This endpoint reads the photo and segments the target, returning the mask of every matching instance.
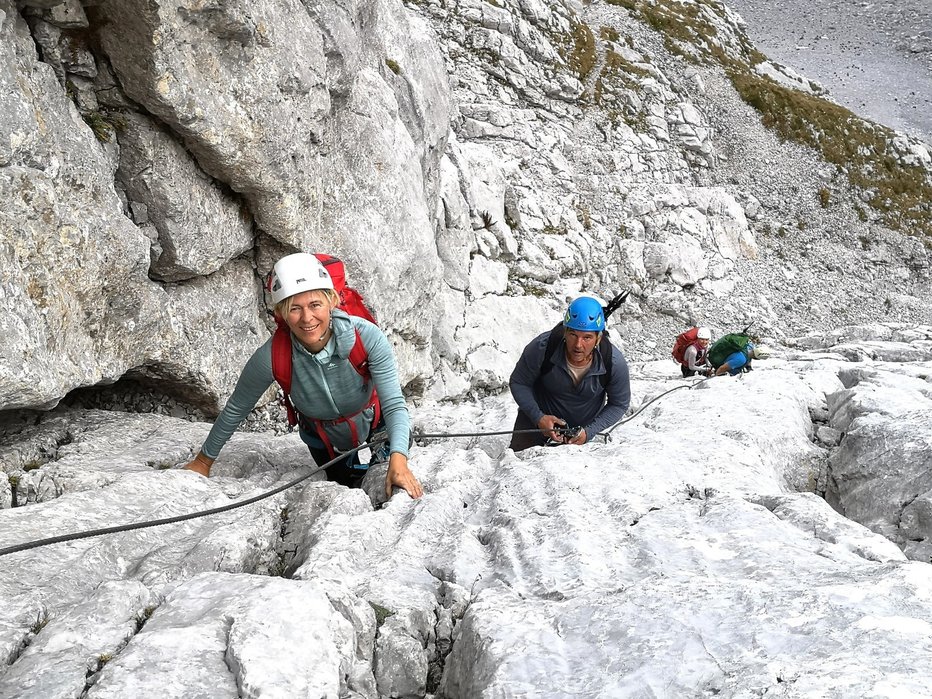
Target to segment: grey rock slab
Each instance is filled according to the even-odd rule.
[[[158,416],[122,416],[112,413],[108,421],[91,411],[83,424],[75,419],[71,443],[61,446],[54,460],[27,473],[27,477],[63,465],[57,474],[63,492],[54,500],[0,511],[2,547],[78,532],[164,519],[231,504],[308,473],[309,455],[297,436],[277,437],[265,434],[236,434],[217,462],[215,478],[206,479],[186,470],[154,470],[155,466],[186,463],[206,433],[206,426]],[[204,570],[222,570],[266,573],[281,569],[282,514],[295,491],[286,492],[242,508],[174,524],[59,543],[9,555],[10,566],[0,570],[0,583],[6,593],[20,589],[21,602],[0,606],[0,624],[8,623],[11,635],[35,622],[37,604],[53,618],[88,595],[100,582],[117,579],[138,580],[157,590]],[[120,437],[127,435],[127,443],[119,444]]]
[[[932,539],[932,521],[915,515],[929,508],[929,498],[932,487],[932,414],[927,406],[914,411],[901,413],[892,418],[874,413],[858,419],[851,424],[840,446],[830,457],[828,475],[834,501],[844,514],[903,545],[908,540],[919,541]],[[906,508],[911,508],[911,516],[906,516]]]
[[[868,362],[872,361],[909,363],[928,362],[932,361],[932,341],[926,340],[918,340],[911,342],[869,341],[836,344],[831,347],[832,352],[840,355],[853,362]]]
[[[777,519],[763,507],[728,500],[668,507],[646,516],[633,528],[623,549],[642,550],[636,561],[637,578],[627,575],[597,589],[586,588],[567,596],[549,596],[495,581],[476,595],[462,620],[440,689],[444,696],[463,697],[532,692],[548,695],[633,695],[646,689],[660,695],[697,696],[705,693],[732,696],[789,690],[791,697],[814,692],[833,697],[868,695],[876,691],[923,694],[932,688],[925,671],[932,659],[928,645],[921,641],[932,629],[928,603],[931,585],[927,565],[913,562],[885,563],[830,558],[833,546],[810,538]],[[905,643],[912,649],[905,659],[900,649]]]
[[[0,22],[0,81],[6,86],[0,135],[0,183],[0,226],[6,233],[0,249],[0,272],[5,300],[0,316],[0,351],[5,359],[0,366],[0,403],[7,409],[53,405],[72,388],[118,378],[129,367],[144,361],[137,349],[159,335],[169,323],[157,291],[148,279],[148,240],[122,215],[122,206],[114,190],[110,158],[62,91],[48,65],[38,62],[34,43],[19,13],[9,10]],[[118,333],[121,341],[110,341]]]
[[[274,229],[287,220],[294,231],[300,211],[308,207],[307,195],[320,190],[316,185],[300,198],[282,183],[292,162],[304,163],[311,153],[291,144],[320,144],[320,121],[331,107],[325,80],[324,38],[299,2],[267,3],[255,7],[254,15],[238,4],[222,8],[190,8],[174,2],[156,8],[133,2],[105,2],[101,6],[108,23],[101,28],[101,38],[110,61],[127,94],[180,134],[203,168],[248,197],[261,197],[263,206],[257,217],[262,227]],[[307,187],[318,184],[311,181],[312,172],[306,171],[303,184]],[[144,61],[136,53],[145,46]]]
[[[112,188],[99,181],[94,185],[74,183],[77,188],[98,189],[96,196],[111,196],[113,208],[108,211],[61,190],[61,179],[36,170],[11,167],[0,173],[0,195],[8,203],[0,213],[0,219],[14,235],[1,247],[0,264],[10,301],[0,321],[4,329],[2,351],[7,360],[0,371],[0,402],[7,408],[52,406],[72,388],[116,379],[134,365],[144,363],[153,337],[159,337],[169,324],[164,301],[147,277],[149,241],[120,214]],[[110,341],[116,334],[122,338],[118,344]]]
[[[61,28],[88,28],[88,21],[82,5],[79,0],[61,0],[50,7],[42,13],[43,18],[47,21]]]
[[[87,696],[98,699],[159,692],[159,696],[180,698],[195,696],[225,697],[376,696],[368,658],[357,656],[357,637],[375,635],[375,616],[365,603],[336,586],[309,581],[297,581],[237,574],[203,573],[175,587],[126,649],[106,665]],[[350,619],[340,610],[342,605],[360,608],[360,613]]]
[[[196,278],[164,287],[164,301],[171,315],[171,323],[165,331],[162,346],[148,347],[154,356],[133,372],[144,384],[159,387],[162,382],[167,383],[178,397],[201,407],[209,415],[217,415],[233,390],[241,369],[255,350],[270,338],[270,329],[264,321],[267,315],[259,280],[251,260],[241,257],[228,263],[209,276]],[[273,397],[267,393],[265,403]]]
[[[140,582],[113,580],[102,583],[83,600],[60,615],[47,621],[7,671],[0,676],[0,697],[23,699],[70,699],[81,695],[101,668],[122,650],[159,603],[159,599]]]
[[[841,440],[842,434],[839,430],[824,426],[820,426],[816,428],[816,436],[819,441],[828,446],[831,447],[837,446]]]
[[[923,369],[919,368],[919,376],[907,371],[899,371],[899,366],[874,366],[842,368],[838,374],[845,385],[845,389],[830,393],[826,397],[829,410],[830,426],[846,433],[859,418],[874,417],[875,421],[884,420],[895,422],[901,416],[932,405],[932,384],[922,377]]]
[[[168,132],[143,115],[125,112],[119,136],[120,148],[120,164],[116,178],[123,186],[132,206],[145,206],[145,220],[135,217],[138,224],[150,221],[158,231],[160,252],[153,263],[152,274],[167,281],[178,281],[199,275],[205,276],[214,272],[231,259],[250,249],[253,244],[252,223],[246,207],[203,172],[182,145]]]
[[[551,318],[558,316],[559,311],[549,308],[546,302],[540,299],[521,299],[490,294],[475,300],[467,305],[464,316],[464,325],[455,332],[454,339],[457,346],[469,348],[464,359],[474,385],[496,387],[505,383],[525,345],[537,335],[553,326]],[[501,318],[511,316],[516,319],[508,333],[501,333]]]
[[[422,640],[410,634],[407,630],[398,628],[397,613],[388,618],[380,628],[376,646],[374,673],[377,679],[377,687],[381,696],[425,696],[429,665],[428,656],[424,651],[424,644]]]
[[[96,490],[110,486],[129,473],[151,473],[177,467],[188,462],[201,446],[209,430],[208,424],[150,414],[135,414],[98,410],[74,410],[60,413],[26,430],[8,433],[18,441],[16,448],[0,449],[0,463],[13,465],[18,479],[18,505],[50,500],[67,493]],[[306,447],[296,434],[278,438],[265,434],[235,433],[211,472],[214,477],[248,478],[257,486],[267,486],[310,465],[312,461]]]
[[[165,688],[170,697],[195,692],[210,675],[212,696],[264,694],[288,696],[306,686],[348,695],[421,695],[437,680],[446,697],[471,697],[497,693],[631,692],[636,687],[672,688],[678,694],[762,692],[774,686],[839,687],[837,697],[869,694],[873,686],[923,693],[932,659],[922,643],[905,659],[895,649],[924,637],[932,627],[929,565],[907,560],[895,544],[841,515],[815,496],[793,492],[808,485],[825,452],[813,446],[811,411],[840,389],[839,363],[771,359],[743,377],[722,377],[663,396],[613,433],[611,442],[510,453],[505,437],[420,440],[410,462],[426,493],[416,502],[400,491],[386,502],[380,495],[383,473],[374,468],[361,491],[321,482],[227,515],[14,554],[0,573],[0,648],[12,658],[42,637],[29,631],[39,615],[49,614],[48,628],[88,601],[101,581],[140,582],[165,600],[123,650],[102,667],[87,696],[125,696],[132,681]],[[0,513],[0,534],[11,544],[34,529],[48,535],[86,525],[179,513],[237,499],[284,480],[290,460],[308,459],[295,438],[247,434],[226,447],[211,480],[176,471],[115,473],[111,484]],[[494,396],[465,407],[425,403],[414,413],[421,432],[488,431],[510,427],[516,410],[508,396]],[[636,407],[682,383],[667,361],[631,366]],[[89,471],[104,453],[119,419],[60,447],[62,460],[80,455]],[[139,454],[193,447],[175,420],[150,418],[165,425],[139,443]],[[920,527],[927,514],[918,498],[903,520]],[[292,580],[248,575],[285,569]],[[845,672],[849,660],[868,672]],[[314,667],[295,658],[319,658]]]
[[[8,555],[10,564],[29,560],[29,565],[17,564],[20,583],[38,584],[49,605],[67,606],[103,580],[126,577],[159,586],[197,572],[210,569],[264,571],[274,567],[279,558],[276,549],[284,500],[274,498],[237,510],[185,522],[56,544]],[[154,473],[129,473],[100,490],[65,494],[53,501],[0,511],[4,526],[2,545],[6,547],[74,533],[163,519],[219,507],[257,493],[238,486],[236,496],[225,495],[219,486],[193,473],[174,470]]]
[[[844,518],[839,518],[825,501],[812,493],[800,493],[786,496],[767,496],[760,499],[760,503],[782,520],[790,523],[820,540],[832,544],[837,544],[842,550],[846,550],[864,559],[880,562],[905,561],[904,553],[889,539],[879,538],[863,526]],[[830,555],[827,549],[825,554],[840,558],[844,555],[841,550],[832,549]]]
[[[48,66],[36,60],[35,45],[17,12],[8,12],[0,23],[0,81],[7,86],[0,148],[0,188],[0,225],[7,234],[0,245],[0,274],[5,302],[0,313],[0,355],[0,404],[5,410],[53,406],[73,388],[113,383],[132,370],[142,368],[160,379],[171,379],[195,393],[208,393],[207,403],[231,392],[234,381],[227,364],[240,365],[248,355],[241,332],[244,327],[259,337],[258,283],[247,262],[236,264],[224,275],[213,275],[201,288],[220,290],[224,280],[235,283],[219,309],[211,309],[202,297],[174,317],[170,298],[185,291],[165,290],[149,278],[151,240],[123,214],[123,206],[113,186],[112,144],[102,146],[63,93]],[[193,348],[187,344],[182,319],[193,334],[211,338]],[[237,337],[214,336],[215,326],[239,325]],[[243,289],[257,290],[244,296]]]
[[[205,171],[243,196],[260,229],[290,248],[337,251],[347,259],[363,292],[373,299],[384,324],[404,336],[425,337],[428,302],[439,282],[431,221],[439,203],[437,177],[449,121],[446,77],[428,28],[396,2],[312,5],[292,0],[285,2],[237,3],[221,8],[190,8],[180,3],[166,3],[155,9],[142,2],[104,2],[101,7],[108,22],[101,27],[102,43],[125,91],[177,134]],[[399,357],[403,372],[413,374],[428,364],[425,351]],[[384,295],[391,295],[396,303],[380,305]]]
[[[765,361],[755,362],[755,371],[736,377],[716,377],[694,390],[682,390],[650,406],[616,432],[623,440],[622,449],[637,449],[638,439],[629,444],[625,434],[637,428],[639,440],[646,437],[653,443],[655,430],[683,433],[682,414],[674,406],[691,406],[692,411],[703,416],[703,423],[716,426],[705,433],[690,431],[690,443],[684,454],[693,455],[708,473],[714,487],[743,492],[766,492],[788,486],[806,490],[825,452],[810,442],[813,429],[808,407],[821,405],[824,400],[821,377],[799,377],[784,369],[769,369]],[[644,457],[652,462],[665,456],[664,452]],[[663,392],[655,389],[642,397],[644,401]],[[631,405],[639,406],[636,397]]]

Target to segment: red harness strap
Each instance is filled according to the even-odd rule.
[[[374,406],[374,414],[370,431],[378,425],[381,417],[381,410],[377,392],[373,390],[370,399],[362,409],[348,416],[342,416],[333,420],[322,420],[301,414],[302,425],[306,430],[311,427],[324,444],[331,459],[335,458],[337,454],[324,428],[328,425],[335,425],[346,422],[349,426],[353,442],[351,449],[358,446],[364,440],[360,440],[356,424],[351,419],[369,408]]]

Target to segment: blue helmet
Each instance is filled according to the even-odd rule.
[[[605,328],[605,319],[602,304],[596,299],[589,297],[581,297],[574,300],[568,307],[564,317],[564,328],[586,332],[603,332]]]

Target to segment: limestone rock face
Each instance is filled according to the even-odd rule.
[[[756,321],[763,332],[781,337],[788,322],[804,332],[809,318],[837,317],[843,325],[883,318],[887,311],[876,304],[878,296],[895,317],[928,323],[929,309],[921,298],[928,289],[928,251],[920,251],[908,236],[874,241],[874,234],[859,226],[872,218],[830,168],[790,145],[778,145],[762,126],[757,113],[736,93],[736,84],[707,66],[708,50],[775,81],[774,85],[801,87],[812,98],[812,86],[788,69],[768,62],[747,41],[740,18],[726,7],[698,3],[592,3],[579,7],[569,3],[425,3],[415,6],[434,26],[452,78],[453,97],[462,118],[453,122],[450,156],[475,233],[475,255],[508,266],[508,295],[519,294],[531,308],[539,298],[550,305],[553,321],[571,297],[587,292],[607,300],[623,288],[635,291],[614,320],[633,357],[654,358],[654,349],[690,324],[713,323],[726,332]],[[878,295],[880,257],[888,254],[910,268],[900,276],[909,292],[893,282]],[[681,36],[657,35],[648,27],[681,22],[707,41],[692,44]],[[923,145],[894,136],[888,147],[898,153],[912,152],[921,164]],[[929,168],[920,164],[917,178],[930,180]],[[524,319],[506,316],[507,322],[519,325]]]
[[[307,581],[297,583],[276,578],[204,572],[174,589],[161,603],[159,611],[136,636],[133,648],[120,655],[94,685],[92,696],[118,698],[135,692],[139,686],[160,686],[160,693],[168,697],[184,697],[196,693],[218,697],[258,696],[264,694],[287,696],[374,696],[370,659],[359,653],[374,633],[374,616],[367,604],[334,588]],[[179,663],[179,650],[187,648],[184,661]],[[175,674],[175,681],[165,682],[166,674]]]
[[[79,2],[33,4],[20,10],[7,0],[0,4],[0,83],[9,86],[0,105],[0,220],[6,233],[0,258],[4,295],[0,407],[52,407],[73,389],[128,381],[152,382],[209,413],[216,412],[229,393],[245,360],[267,335],[260,282],[277,257],[297,249],[329,251],[346,258],[351,281],[362,290],[397,347],[403,382],[432,373],[429,349],[441,267],[434,242],[440,204],[440,164],[449,130],[450,106],[446,74],[425,22],[393,1],[337,7],[276,2],[208,7],[200,4],[94,3],[85,12]],[[36,41],[46,62],[36,59]]]
[[[932,384],[926,374],[913,375],[896,369],[896,365],[885,363],[880,366],[846,373],[846,388],[829,396],[830,424],[845,432],[838,449],[830,458],[828,474],[833,502],[847,516],[898,543],[910,557],[929,562],[932,558],[932,468]]]
[[[498,307],[500,327],[548,327],[572,297],[585,292],[607,300],[625,288],[633,293],[613,321],[629,356],[647,360],[685,326],[702,322],[724,332],[752,320],[773,337],[808,332],[815,318],[868,326],[885,315],[912,323],[929,322],[929,253],[920,241],[878,228],[879,217],[816,155],[777,141],[718,65],[690,62],[711,48],[661,37],[639,6],[545,2],[410,3],[388,0],[336,4],[282,0],[203,2],[0,0],[3,33],[0,161],[5,243],[1,260],[7,303],[0,312],[6,362],[0,372],[1,408],[52,407],[71,391],[147,379],[205,412],[217,412],[267,324],[260,282],[278,257],[298,249],[339,254],[391,339],[408,393],[455,398],[504,387],[508,372],[497,346],[520,343],[489,339],[484,313],[491,297],[515,298]],[[670,8],[702,27],[728,60],[754,64],[786,86],[806,81],[755,53],[734,12],[689,1]],[[928,147],[898,135],[889,142],[903,167],[932,168]]]
[[[164,695],[181,698],[199,691],[214,696],[473,696],[534,694],[625,695],[644,691],[681,696],[783,693],[788,684],[807,694],[838,686],[844,696],[928,694],[932,655],[923,640],[932,631],[930,563],[920,559],[929,510],[919,471],[896,471],[877,446],[884,438],[893,459],[922,465],[927,445],[928,363],[846,359],[826,348],[755,360],[752,373],[687,384],[669,362],[630,362],[634,411],[617,429],[584,445],[510,452],[507,434],[418,439],[410,463],[426,490],[421,500],[384,493],[384,466],[374,466],[358,490],[323,481],[298,436],[254,432],[234,435],[207,479],[179,469],[205,436],[208,425],[156,415],[76,410],[4,426],[0,463],[13,465],[17,507],[0,509],[0,548],[85,529],[143,522],[227,506],[305,480],[243,507],[170,524],[48,545],[2,556],[0,582],[0,697]],[[416,433],[499,432],[513,421],[516,407],[506,395],[459,404],[424,401],[415,413]],[[891,540],[878,534],[904,497],[903,485],[919,493],[898,518],[902,533]],[[887,327],[883,332],[923,342],[929,328]],[[816,439],[828,419],[842,436],[837,447]],[[831,497],[867,518],[865,527],[830,507]],[[865,509],[868,488],[875,498],[873,512]]]
[[[230,260],[250,250],[253,245],[252,221],[247,209],[201,170],[183,147],[169,133],[141,114],[126,112],[121,115],[120,144],[120,164],[116,176],[124,191],[133,221],[153,240],[151,274],[161,280],[176,282],[214,273]]]
[[[6,411],[22,407],[53,406],[73,387],[115,381],[131,368],[145,363],[171,323],[164,294],[147,280],[149,240],[122,213],[122,207],[113,188],[113,164],[62,90],[49,66],[37,60],[35,47],[24,20],[7,2],[0,5],[0,84],[4,85],[0,123],[0,228],[3,232],[0,265],[4,303],[0,318],[0,403]]]
[[[428,335],[420,309],[439,277],[430,216],[437,203],[435,181],[448,129],[449,111],[445,73],[428,35],[398,2],[308,5],[292,0],[287,2],[233,3],[217,7],[181,2],[153,6],[143,2],[107,2],[102,5],[101,41],[126,93],[178,134],[204,170],[242,196],[263,232],[293,249],[337,251],[347,259],[358,283],[368,293],[386,324],[404,334]],[[390,289],[395,303],[388,305],[381,300]]]

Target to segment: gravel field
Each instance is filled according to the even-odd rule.
[[[932,143],[932,0],[880,0],[875,2],[842,0],[728,0],[726,4],[741,14],[747,24],[748,34],[759,48],[771,58],[822,84],[833,100],[861,115]]]

